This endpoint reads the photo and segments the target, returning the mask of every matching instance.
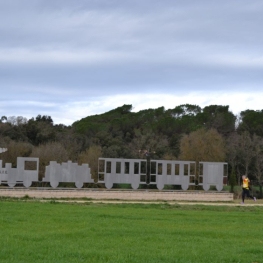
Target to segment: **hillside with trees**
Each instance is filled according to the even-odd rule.
[[[59,162],[70,160],[81,163],[89,163],[93,172],[96,173],[98,157],[125,158],[144,158],[142,153],[146,150],[152,152],[152,159],[170,159],[204,161],[221,161],[229,163],[229,180],[232,184],[239,183],[241,175],[246,173],[255,181],[262,183],[263,163],[263,111],[244,110],[237,116],[230,111],[228,106],[212,105],[202,108],[196,105],[184,104],[167,110],[163,107],[132,112],[132,105],[124,105],[103,114],[86,117],[73,123],[72,126],[58,125],[54,124],[51,116],[38,116],[28,120],[22,116],[14,117],[2,116],[0,122],[0,147],[8,148],[7,152],[1,154],[2,163],[10,162],[15,166],[17,156],[40,157],[40,176],[43,176],[45,167],[50,161],[55,160]]]

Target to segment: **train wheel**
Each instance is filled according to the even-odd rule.
[[[139,185],[139,183],[132,183],[132,185],[131,185],[134,190],[138,189]]]
[[[111,182],[106,182],[105,185],[107,189],[111,189],[113,187],[113,183]]]
[[[32,181],[24,181],[23,184],[26,188],[28,188],[32,185]]]
[[[59,184],[59,182],[57,181],[51,181],[50,184],[53,188],[56,188]]]
[[[8,182],[8,186],[10,187],[14,187],[16,184],[17,183]]]
[[[207,191],[210,189],[210,185],[206,184],[204,184],[203,187],[204,190]]]
[[[188,184],[182,184],[181,187],[184,191],[188,190],[189,186]]]
[[[164,184],[162,183],[157,183],[157,186],[158,190],[162,190],[164,188]]]
[[[76,183],[75,181],[75,186],[78,188],[82,188],[83,186],[83,182],[81,182],[77,181]]]
[[[220,185],[216,185],[217,192],[218,191],[222,191],[223,187],[223,185],[221,183]]]

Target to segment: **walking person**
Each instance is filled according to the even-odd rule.
[[[254,199],[252,200],[256,201],[256,197],[251,196],[250,194],[249,187],[249,183],[250,181],[246,175],[243,175],[242,178],[243,183],[242,184],[242,200],[241,204],[244,204],[245,196],[247,196],[249,198]]]

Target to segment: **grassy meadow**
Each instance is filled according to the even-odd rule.
[[[0,199],[0,263],[34,263],[43,262],[47,263],[94,262],[110,262],[114,263],[135,262],[150,263],[161,262],[170,263],[181,262],[215,262],[221,263],[226,262],[263,262],[263,207],[249,207],[241,206],[235,207],[219,206],[151,204],[95,204],[88,202],[80,204],[74,203],[60,203],[53,201],[44,203],[30,200],[22,200]]]

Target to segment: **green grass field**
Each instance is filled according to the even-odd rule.
[[[160,204],[117,204],[93,204],[88,202],[84,204],[51,202],[43,203],[36,201],[8,200],[1,199],[0,204],[0,262],[32,263],[43,262],[65,263],[70,262],[110,262],[114,263],[121,262],[205,262],[245,262],[263,262],[263,207],[251,207],[203,206],[199,205],[187,206]]]

